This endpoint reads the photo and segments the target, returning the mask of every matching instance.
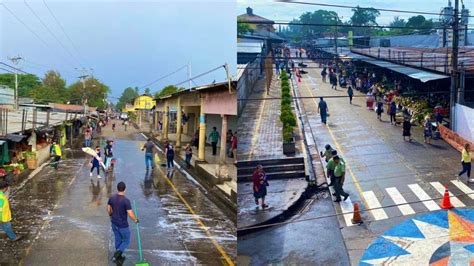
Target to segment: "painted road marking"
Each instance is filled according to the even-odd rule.
[[[352,179],[354,184],[356,187],[359,194],[361,198],[361,202],[367,210],[369,208],[363,194],[363,192],[358,180],[354,174],[352,170],[347,161],[346,162],[346,168],[348,171]],[[335,144],[339,154],[344,158],[344,155],[341,147],[337,141],[330,127],[329,126],[325,127],[327,128],[331,138]],[[306,84],[304,83],[306,82],[301,82],[301,83],[309,93],[316,107],[317,108],[318,108],[318,104],[315,99],[313,94]],[[311,124],[308,125],[311,126]]]
[[[399,209],[403,215],[410,215],[415,213],[415,212],[411,207],[411,206],[407,204],[407,202],[400,192],[395,187],[391,187],[389,188],[385,188],[385,189],[395,203],[396,204],[397,204]]]
[[[354,209],[353,208],[353,204],[349,196],[345,201],[341,201],[340,204],[341,210],[343,213],[343,217],[346,224],[346,226],[351,226],[353,225],[351,220],[352,220],[353,213]]]
[[[380,207],[382,207],[380,203],[375,195],[373,191],[364,191],[363,194],[369,208],[374,210],[370,210],[375,220],[389,219],[388,218],[388,217],[384,210]]]
[[[454,207],[465,207],[465,204],[460,201],[456,196],[455,198],[451,192],[449,192],[450,198],[450,200]],[[445,186],[444,186],[439,182],[430,182],[431,185],[442,195],[444,195],[445,191]]]
[[[471,199],[474,199],[474,190],[473,190],[467,186],[467,185],[462,182],[458,180],[451,180],[452,183],[463,192],[468,195]]]
[[[417,184],[408,184],[409,187],[418,198],[418,199],[422,201],[426,208],[431,211],[440,210],[440,208],[436,203],[435,201],[431,200],[430,201],[431,197]]]

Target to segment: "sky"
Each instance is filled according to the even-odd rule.
[[[192,77],[227,63],[231,66],[231,74],[236,72],[236,0],[207,0],[203,1],[161,0],[25,0],[0,0],[0,62],[12,64],[7,58],[19,55],[24,58],[19,64],[20,69],[43,77],[45,71],[52,69],[59,71],[69,84],[76,81],[83,67],[111,88],[110,100],[115,102],[125,88],[145,85],[190,63]],[[153,93],[168,85],[173,85],[188,79],[187,67],[174,74],[150,86]],[[226,80],[226,73],[223,68],[195,80],[193,86]],[[51,9],[66,33],[65,35],[47,8]],[[42,25],[28,7],[28,4],[46,25]],[[9,13],[5,6],[27,25],[25,26]],[[188,83],[181,85],[188,87]],[[0,73],[6,72],[0,69]]]
[[[305,12],[311,12],[320,9],[336,11],[341,18],[342,15],[342,21],[347,21],[352,15],[351,9],[345,8],[336,8],[312,5],[305,5],[301,4],[276,2],[272,0],[237,0],[238,15],[245,13],[248,6],[252,7],[254,14],[276,21],[283,21],[287,22],[298,17]],[[343,5],[379,8],[429,12],[437,13],[441,12],[441,8],[447,6],[449,0],[356,0],[298,0],[298,2],[304,2]],[[382,12],[376,21],[381,25],[387,25],[392,21],[395,16],[406,19],[417,14],[412,14],[389,12]],[[471,10],[472,15],[474,11],[474,0],[463,0],[466,7]],[[425,15],[426,18],[431,18],[438,19],[440,16],[431,16]]]

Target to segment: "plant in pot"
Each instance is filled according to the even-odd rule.
[[[28,167],[28,169],[33,170],[37,168],[37,152],[33,151],[27,151],[29,152],[25,152],[24,157],[26,158],[26,162]]]

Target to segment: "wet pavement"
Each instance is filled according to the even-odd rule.
[[[347,163],[345,189],[350,195],[349,201],[334,205],[338,213],[353,211],[353,202],[359,202],[362,210],[362,217],[365,222],[363,226],[353,226],[350,221],[352,214],[338,216],[344,238],[352,264],[358,264],[363,253],[372,240],[389,228],[415,215],[436,210],[441,200],[444,185],[448,183],[450,191],[457,196],[458,206],[472,206],[474,202],[469,194],[474,187],[461,182],[457,182],[454,176],[460,170],[459,160],[460,154],[445,142],[441,140],[433,140],[431,145],[423,143],[422,128],[412,127],[413,142],[403,141],[401,127],[390,126],[388,115],[383,114],[382,121],[378,121],[375,112],[365,109],[365,97],[357,97],[353,99],[353,105],[349,104],[348,98],[326,98],[330,115],[327,126],[321,123],[317,110],[319,98],[301,100],[303,110],[306,114],[313,132],[318,132],[312,136],[319,150],[324,150],[324,145],[329,144],[337,149]],[[308,74],[303,75],[302,82],[297,84],[300,96],[347,96],[346,89],[331,90],[328,83],[321,83],[320,71],[315,63],[309,63]],[[418,201],[423,200],[433,200],[431,205]],[[378,207],[383,208],[375,210],[368,210]]]
[[[157,166],[153,171],[146,172],[143,152],[139,151],[145,140],[142,136],[129,128],[127,132],[120,131],[118,126],[118,132],[111,132],[106,129],[104,134],[114,139],[114,155],[117,161],[114,171],[101,179],[94,177],[90,178],[88,162],[81,151],[70,152],[72,160],[65,160],[62,168],[56,172],[50,168],[46,167],[13,196],[12,207],[15,218],[13,226],[18,233],[27,234],[26,239],[14,244],[0,239],[1,263],[9,263],[16,264],[20,261],[27,265],[33,264],[38,265],[113,265],[110,259],[114,251],[113,244],[113,235],[110,228],[110,222],[105,208],[108,197],[116,192],[116,184],[121,180],[127,184],[126,197],[136,202],[140,223],[143,257],[152,265],[193,263],[219,265],[236,260],[236,226],[207,198],[203,189],[178,171],[168,174],[166,168],[162,167],[164,160],[161,155],[154,158]],[[139,261],[135,225],[130,221],[132,241],[129,249],[125,252],[126,260],[124,265],[131,265]]]

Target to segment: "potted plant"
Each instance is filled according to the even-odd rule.
[[[28,167],[28,169],[33,170],[37,168],[37,152],[33,151],[26,151],[24,157],[26,158],[26,162]]]
[[[282,92],[281,107],[280,120],[283,125],[283,153],[286,155],[293,155],[296,153],[295,144],[293,133],[294,128],[296,125],[296,118],[291,108],[291,100],[290,85],[288,79],[288,77],[285,72],[282,72],[281,77],[281,94]]]

